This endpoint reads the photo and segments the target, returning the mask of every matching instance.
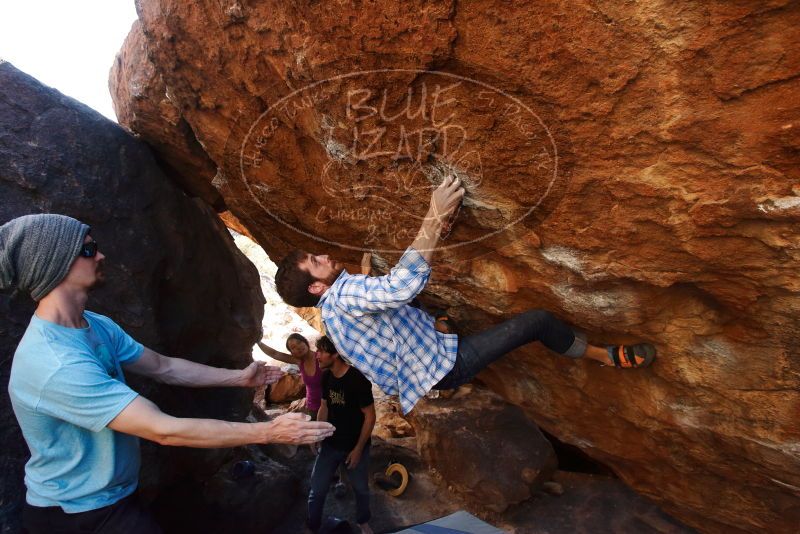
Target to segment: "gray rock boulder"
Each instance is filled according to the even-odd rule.
[[[136,339],[157,351],[216,366],[242,368],[251,361],[251,347],[260,336],[263,301],[256,269],[235,247],[232,239],[213,211],[200,201],[190,199],[165,177],[147,146],[93,110],[45,86],[7,63],[0,64],[0,224],[23,214],[49,212],[68,214],[92,226],[92,233],[106,256],[106,285],[91,294],[87,308],[111,317]],[[24,498],[23,469],[28,453],[12,412],[6,389],[13,353],[35,307],[27,295],[0,292],[0,377],[3,393],[0,397],[0,521],[2,533],[19,529],[18,514]],[[241,389],[184,389],[157,385],[151,381],[131,380],[132,387],[173,415],[243,420],[250,408],[253,391]],[[199,478],[216,471],[229,454],[225,451],[192,451],[147,445],[143,449],[142,489],[149,498],[158,499],[160,489],[170,480],[190,474]]]

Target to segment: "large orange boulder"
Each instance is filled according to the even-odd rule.
[[[270,385],[268,388],[269,393],[268,398],[271,403],[284,403],[296,400],[305,396],[305,387],[301,377],[297,369],[291,369],[284,374],[276,383]]]
[[[647,339],[657,344],[660,359],[647,371],[626,371],[560,358],[536,346],[521,348],[479,377],[553,435],[612,468],[622,480],[688,524],[707,532],[790,531],[800,522],[800,361],[798,357],[800,176],[800,4],[784,0],[761,3],[579,3],[556,0],[537,3],[380,1],[350,7],[337,2],[187,3],[174,0],[138,0],[139,18],[111,73],[120,122],[151,143],[190,193],[213,202],[214,190],[249,233],[276,258],[294,246],[330,252],[353,264],[369,248],[378,273],[389,267],[414,236],[432,188],[448,172],[460,175],[468,192],[456,226],[437,252],[427,298],[448,307],[466,333],[531,307],[544,307],[585,330],[594,343]]]

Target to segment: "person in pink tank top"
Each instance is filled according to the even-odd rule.
[[[276,350],[259,341],[258,346],[264,353],[277,360],[287,363],[297,365],[300,369],[301,377],[306,388],[306,411],[315,421],[320,407],[322,391],[321,384],[322,374],[314,352],[310,348],[308,340],[300,334],[293,333],[287,338],[286,347],[289,353],[284,353]]]
[[[286,346],[288,354],[276,350],[259,341],[258,347],[266,354],[273,358],[286,363],[298,365],[301,373],[301,377],[306,388],[306,411],[312,419],[316,420],[321,403],[322,391],[322,373],[315,352],[311,351],[309,341],[299,333],[291,333],[287,339]],[[339,468],[338,480],[334,485],[334,495],[338,498],[342,498],[346,492],[344,481],[346,477],[346,470],[343,464]],[[316,453],[320,450],[316,447],[310,447]]]

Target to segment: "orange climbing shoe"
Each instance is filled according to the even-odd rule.
[[[609,358],[615,367],[620,368],[635,368],[648,367],[654,361],[656,354],[656,350],[653,345],[646,343],[640,343],[642,344],[611,346],[607,347]]]

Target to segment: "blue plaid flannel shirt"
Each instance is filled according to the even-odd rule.
[[[352,275],[344,270],[321,298],[318,304],[327,334],[340,352],[354,366],[387,394],[398,395],[403,413],[408,413],[420,399],[454,367],[458,345],[457,335],[436,332],[433,318],[425,312],[407,304],[425,287],[432,269],[416,250],[409,247],[389,274],[379,277]]]

